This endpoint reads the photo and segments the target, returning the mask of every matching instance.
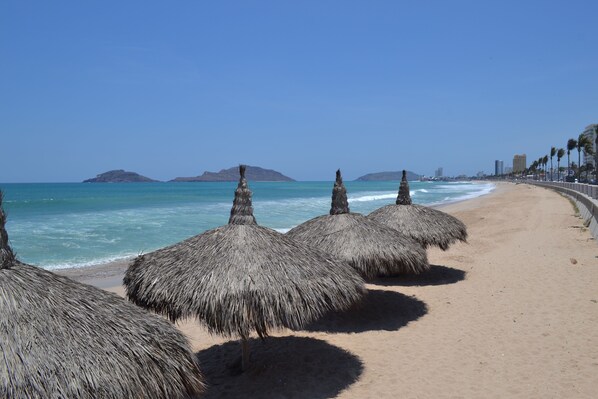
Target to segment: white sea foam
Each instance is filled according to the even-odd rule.
[[[388,199],[392,199],[396,198],[397,193],[393,192],[391,193],[374,193],[369,195],[365,195],[357,197],[349,197],[348,199],[349,203],[354,202],[367,202],[383,200]]]
[[[475,188],[470,192],[454,197],[447,196],[441,201],[435,202],[428,205],[432,206],[451,203],[472,199],[478,197],[491,193],[495,188],[495,184],[480,184],[473,187]],[[462,190],[458,190],[457,192],[464,191]]]
[[[44,265],[44,269],[50,270],[54,270],[72,268],[80,268],[100,265],[114,262],[118,261],[129,260],[134,258],[140,254],[138,253],[132,253],[130,254],[126,254],[107,257],[99,258],[87,261],[78,261],[58,263],[52,263]]]
[[[270,200],[258,201],[254,199],[253,204],[255,210],[256,207],[267,208],[271,208],[272,206],[279,207],[279,206],[286,207],[316,206],[330,202],[331,196],[326,196],[324,197],[293,198],[274,200]],[[228,204],[227,207],[230,208],[231,204]]]
[[[410,190],[410,196],[413,197],[417,197],[419,193],[423,193],[426,194],[430,192],[426,189],[416,189],[414,190]],[[394,197],[395,198],[396,198],[397,194],[395,192]]]

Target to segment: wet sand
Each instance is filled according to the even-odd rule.
[[[552,191],[528,185],[499,184],[493,194],[442,207],[466,223],[469,234],[468,243],[455,245],[445,252],[435,249],[428,251],[433,271],[422,276],[378,279],[368,284],[369,293],[361,306],[345,314],[329,315],[300,331],[281,331],[266,340],[252,339],[252,368],[244,374],[238,373],[239,342],[209,335],[196,321],[180,323],[179,328],[186,333],[198,357],[209,386],[204,397],[325,398],[429,398],[434,397],[495,398],[591,398],[598,389],[598,247],[567,199]],[[60,271],[76,279],[123,295],[120,283],[127,261],[99,267]]]

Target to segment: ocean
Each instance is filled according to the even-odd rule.
[[[132,183],[128,184],[80,183],[0,184],[0,188],[5,194],[4,207],[8,215],[7,228],[11,245],[21,261],[50,269],[89,266],[132,257],[172,244],[207,230],[227,223],[237,183]],[[313,217],[329,213],[333,182],[249,182],[253,193],[254,214],[259,224],[283,232]],[[493,184],[474,182],[410,182],[411,195],[415,204],[436,205],[468,199],[489,193],[494,188]],[[394,203],[400,182],[369,182],[345,181],[351,212],[366,214],[382,206]]]

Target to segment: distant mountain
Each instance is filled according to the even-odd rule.
[[[400,181],[402,177],[402,171],[389,171],[385,172],[380,172],[367,174],[356,179],[356,181]],[[409,181],[418,180],[420,179],[420,175],[410,171],[405,172]]]
[[[178,177],[172,180],[174,182],[214,182],[237,181],[239,180],[239,167],[235,166],[228,169],[224,169],[217,172],[213,172],[205,171],[201,176],[191,177]],[[295,180],[276,171],[254,166],[247,166],[245,175],[248,180],[255,181],[282,181],[289,182]]]
[[[148,182],[157,182],[157,181],[144,176],[138,174],[134,172],[125,171],[121,169],[122,170],[112,170],[98,175],[94,178],[89,179],[82,181],[85,183],[125,183]]]

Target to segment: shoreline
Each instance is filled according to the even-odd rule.
[[[52,272],[72,279],[79,282],[95,286],[102,289],[105,289],[117,286],[122,286],[122,280],[126,270],[133,258],[129,259],[124,259],[96,265],[82,267],[76,268],[78,267],[51,270]]]
[[[427,251],[432,270],[421,275],[379,278],[366,283],[368,294],[360,306],[339,314],[329,314],[300,330],[273,331],[270,337],[263,340],[250,336],[253,371],[239,375],[230,372],[238,358],[238,342],[234,339],[210,334],[202,324],[193,319],[176,322],[177,328],[185,334],[197,356],[207,383],[206,397],[244,397],[250,392],[279,397],[320,397],[359,398],[422,397],[502,397],[517,398],[562,397],[593,398],[598,384],[598,311],[596,243],[568,199],[551,190],[532,185],[498,184],[491,194],[445,206],[444,210],[466,223],[469,237],[467,243],[455,243],[446,252],[434,247]],[[79,278],[121,296],[126,294],[119,274],[126,265],[109,265],[91,275],[77,271]]]
[[[92,285],[104,289],[122,285],[122,278],[131,261],[136,257],[128,257],[121,259],[87,266],[62,268],[49,270],[54,273],[68,277],[76,281]],[[461,209],[460,204],[468,204],[477,200],[491,196],[498,192],[501,186],[509,183],[497,182],[493,182],[493,188],[488,192],[478,196],[474,197],[431,206],[431,207],[449,213]]]

